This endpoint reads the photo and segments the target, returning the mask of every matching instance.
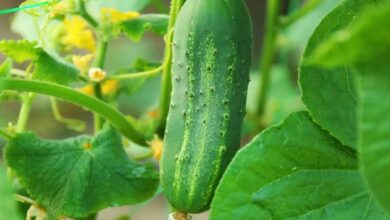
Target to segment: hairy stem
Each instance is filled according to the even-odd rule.
[[[78,0],[78,14],[88,22],[90,26],[96,29],[99,25],[97,21],[87,12],[84,0]]]
[[[162,79],[160,99],[160,104],[159,108],[160,110],[159,121],[157,129],[157,133],[161,136],[163,136],[165,128],[167,115],[168,115],[170,100],[170,96],[172,88],[171,76],[172,56],[172,50],[171,46],[173,39],[173,35],[172,31],[176,22],[177,17],[180,10],[185,1],[183,0],[172,0],[171,3],[170,15],[169,20],[165,50],[164,61],[166,64],[163,69],[162,75]]]
[[[108,41],[106,40],[104,36],[100,36],[97,53],[95,63],[95,67],[102,68],[104,67],[108,45]],[[104,124],[104,119],[100,117],[96,114],[94,114],[94,129],[96,133],[101,130]],[[93,85],[94,94],[98,99],[103,100],[102,90],[100,81],[99,83],[98,81],[97,83]]]
[[[60,109],[58,105],[57,99],[56,99],[52,97],[50,99],[51,104],[51,108],[54,116],[57,121],[64,124],[70,129],[80,132],[84,131],[86,127],[86,123],[83,121],[76,119],[64,117],[61,113]]]
[[[32,105],[32,100],[33,102],[34,95],[30,93],[26,93],[22,95],[22,103],[18,118],[16,130],[16,132],[20,133],[23,132],[26,128],[30,113]]]
[[[45,82],[39,81],[28,80],[8,79],[0,79],[0,91],[6,90],[10,90],[31,92],[43,94],[59,98],[69,102],[74,103],[83,107],[84,108],[95,112],[106,119],[125,136],[135,143],[143,146],[147,146],[145,138],[142,133],[138,132],[135,128],[129,121],[126,117],[117,110],[104,102],[96,98],[87,95],[70,88],[52,83]]]
[[[276,48],[276,40],[278,32],[278,22],[280,6],[280,0],[268,0],[267,3],[266,26],[265,27],[265,36],[263,42],[260,63],[260,87],[258,95],[258,103],[256,113],[257,116],[260,121],[264,114],[267,102],[271,71],[273,61],[275,56]]]
[[[152,77],[157,75],[163,70],[164,66],[165,65],[161,65],[160,67],[154,69],[141,72],[135,73],[122,74],[108,77],[107,79],[124,80],[128,79],[145,78],[143,77],[147,78]]]

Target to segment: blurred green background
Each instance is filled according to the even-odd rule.
[[[273,70],[271,87],[264,124],[269,125],[280,122],[288,113],[304,108],[300,100],[300,92],[296,82],[299,59],[309,37],[323,16],[337,4],[340,0],[324,1],[312,12],[282,32],[278,39],[279,50]],[[148,33],[140,43],[132,43],[127,39],[119,37],[109,44],[106,66],[106,71],[113,71],[130,65],[140,58],[153,61],[160,61],[163,55],[164,42],[162,38]],[[30,120],[27,128],[36,132],[42,137],[51,139],[71,137],[80,134],[65,127],[66,126],[56,121],[50,109],[50,103],[47,97],[39,96],[34,102]],[[252,16],[254,32],[253,62],[247,108],[249,112],[253,110],[259,83],[258,62],[264,30],[264,14],[266,0],[246,0]],[[130,95],[121,95],[119,103],[119,107],[122,112],[138,117],[157,108],[160,86],[160,77],[156,77],[147,81],[137,92]],[[121,215],[131,213],[132,219],[137,220],[145,219],[150,220],[158,220],[167,215],[167,205],[161,196],[146,205],[109,209],[100,213],[99,219],[111,220]],[[22,31],[25,35],[29,33],[28,28],[32,29],[28,19],[19,18],[14,21],[14,14],[0,15],[0,39],[21,38],[16,32]],[[92,114],[66,102],[60,102],[61,113],[65,116],[86,120],[88,124],[87,133],[92,133]],[[20,105],[15,102],[2,102],[0,106],[0,127],[6,127],[8,123],[16,121]],[[286,14],[299,8],[306,1],[296,0],[285,1],[281,13]],[[22,1],[18,0],[0,0],[0,9],[4,9],[18,6]],[[247,141],[254,135],[251,133],[252,123],[249,119],[245,120],[243,133],[248,134]],[[207,219],[207,213],[195,215],[193,219],[198,220]],[[141,13],[157,11],[151,6]],[[6,143],[0,138],[0,150]],[[0,63],[5,59],[0,53]],[[168,9],[168,1],[163,2]],[[143,1],[141,0],[122,0],[126,1]]]

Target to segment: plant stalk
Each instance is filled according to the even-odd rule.
[[[22,97],[22,105],[19,113],[16,130],[17,133],[21,133],[24,131],[25,131],[29,117],[32,105],[32,103],[34,96],[32,93],[24,93]]]
[[[171,3],[169,22],[167,32],[167,36],[165,49],[164,62],[165,64],[162,73],[162,79],[160,99],[160,107],[159,105],[160,112],[158,122],[157,132],[161,137],[163,136],[166,124],[166,119],[168,114],[170,102],[170,96],[172,88],[171,76],[172,60],[172,50],[171,46],[173,39],[173,34],[171,32],[174,28],[178,14],[181,8],[185,1],[186,0],[172,0]]]
[[[278,22],[280,7],[280,0],[268,0],[267,3],[266,21],[265,32],[265,37],[264,37],[260,61],[260,88],[258,94],[258,103],[256,113],[258,119],[261,120],[265,112],[267,101],[271,77],[272,64],[275,56],[277,45],[276,47],[276,43],[278,32]]]
[[[52,83],[32,80],[8,79],[0,79],[0,91],[7,90],[30,92],[48,95],[79,105],[86,109],[93,111],[105,118],[119,131],[130,140],[142,146],[147,146],[147,144],[144,135],[138,131],[132,123],[130,122],[136,119],[130,119],[111,106],[104,102],[98,99],[64,86]]]
[[[89,23],[89,25],[95,29],[97,29],[99,25],[97,21],[88,13],[86,9],[84,0],[78,0],[78,14],[85,20]]]
[[[100,37],[97,53],[95,63],[95,67],[101,68],[101,70],[104,66],[108,46],[108,42],[104,37]],[[99,115],[95,113],[94,116],[94,127],[95,133],[96,133],[101,130],[104,124],[104,119],[99,116]],[[102,92],[101,84],[102,83],[98,82],[97,83],[93,85],[93,88],[95,97],[99,99],[104,101],[104,98]]]

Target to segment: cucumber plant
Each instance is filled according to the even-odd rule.
[[[0,33],[0,135],[0,219],[49,219],[108,219],[100,214],[108,207],[134,205],[132,212],[117,219],[151,219],[149,202],[160,196],[165,197],[167,210],[158,214],[158,219],[186,220],[191,219],[231,220],[288,219],[347,219],[390,220],[390,98],[389,58],[390,54],[390,32],[387,22],[390,18],[390,0],[289,1],[267,0],[265,5],[242,0],[171,0],[170,5],[160,0],[27,0],[15,8],[0,8],[0,17],[13,16],[10,29],[23,39],[7,39]],[[261,62],[253,62],[252,56],[257,57],[258,39],[263,39],[259,56]],[[165,46],[159,58],[157,42]],[[136,209],[146,205],[145,212],[134,213]],[[264,11],[265,19],[260,22],[258,18]],[[90,118],[80,108],[92,113]],[[263,32],[257,30],[264,24]]]

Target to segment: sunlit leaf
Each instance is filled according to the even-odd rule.
[[[12,58],[14,61],[19,62],[31,61],[32,60],[34,61],[38,59],[41,51],[42,50],[37,47],[37,42],[32,42],[25,40],[13,41],[15,40],[4,40],[0,41],[0,52]]]
[[[332,67],[344,65],[359,64],[388,63],[389,61],[388,51],[390,50],[390,36],[388,26],[388,22],[390,19],[390,2],[386,4],[376,5],[369,5],[359,17],[352,25],[333,34],[324,42],[318,47],[310,61],[314,63],[328,67]]]
[[[142,165],[129,160],[122,146],[122,140],[114,129],[107,127],[95,137],[81,136],[60,141],[44,140],[31,133],[19,134],[11,140],[5,150],[6,163],[13,169],[30,194],[38,203],[44,207],[51,216],[59,216],[82,217],[107,207],[133,204],[145,201],[153,196],[158,184],[158,176],[152,165]]]
[[[357,95],[356,88],[355,69],[347,66],[329,69],[314,65],[308,65],[305,60],[310,57],[315,51],[315,49],[331,35],[348,26],[354,21],[370,1],[362,0],[347,0],[342,3],[324,18],[311,37],[307,46],[300,69],[299,81],[302,91],[302,99],[313,118],[317,123],[344,144],[352,148],[356,148],[357,136],[357,128],[356,124],[357,116]]]
[[[313,122],[309,115],[305,112],[299,112],[291,115],[280,125],[269,128],[258,136],[238,153],[229,166],[218,187],[213,201],[210,219],[215,220],[223,219],[228,220],[243,219],[247,220],[270,219],[327,219],[331,220],[338,219],[390,219],[389,215],[378,206],[366,188],[357,168],[357,160],[354,152],[341,144]]]

